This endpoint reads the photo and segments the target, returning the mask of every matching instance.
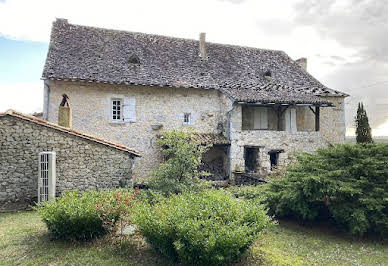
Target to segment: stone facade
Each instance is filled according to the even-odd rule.
[[[120,185],[131,184],[132,172],[134,157],[131,153],[74,135],[65,132],[54,128],[45,126],[10,115],[2,114],[0,118],[0,203],[15,201],[32,201],[37,198],[38,178],[38,153],[44,151],[56,151],[56,195],[68,190],[76,190],[85,191],[119,187]]]
[[[180,128],[186,130],[192,130],[199,133],[217,133],[222,130],[218,124],[222,123],[222,128],[225,129],[226,123],[225,109],[228,105],[224,102],[231,101],[218,91],[214,90],[153,87],[116,85],[53,81],[49,86],[48,120],[57,124],[58,108],[63,93],[68,94],[73,116],[73,128],[102,138],[126,145],[139,151],[142,156],[136,163],[134,174],[138,182],[145,180],[153,169],[157,168],[162,158],[155,141],[162,130],[168,130]],[[110,118],[111,107],[110,103],[112,98],[125,98],[130,97],[136,99],[136,122],[122,123],[111,123]],[[192,121],[190,125],[183,125],[183,113],[190,113]]]
[[[242,106],[236,103],[219,91],[210,89],[197,89],[141,86],[132,86],[82,82],[60,81],[50,81],[46,90],[46,114],[49,121],[57,123],[58,105],[64,92],[69,96],[73,114],[73,128],[132,147],[139,151],[142,155],[136,165],[134,173],[137,182],[144,181],[159,164],[161,160],[159,149],[155,144],[155,140],[162,130],[180,129],[191,130],[201,133],[221,133],[232,141],[227,156],[230,160],[225,162],[227,175],[232,177],[235,170],[244,170],[244,146],[260,147],[259,162],[262,173],[268,173],[270,169],[270,156],[268,152],[274,150],[282,150],[278,158],[279,166],[285,165],[291,160],[293,153],[303,151],[312,152],[321,147],[344,142],[345,131],[343,101],[345,97],[330,97],[324,98],[334,103],[336,107],[329,107],[321,108],[320,132],[315,132],[315,124],[314,115],[307,106],[297,106],[297,122],[298,132],[292,133],[281,131],[257,130],[242,130]],[[123,98],[131,97],[136,99],[136,122],[126,123],[110,123],[110,102],[112,98]],[[191,113],[193,121],[190,125],[183,125],[183,116],[186,112]]]
[[[344,143],[345,139],[344,102],[344,97],[326,97],[329,101],[333,102],[334,107],[321,108],[320,123],[320,131],[313,131],[313,125],[315,121],[313,117],[313,113],[306,107],[297,107],[297,125],[298,131],[293,133],[284,131],[268,130],[249,130],[243,129],[242,116],[243,105],[235,104],[232,112],[230,112],[230,126],[228,134],[231,141],[230,156],[230,176],[233,177],[233,173],[238,172],[244,172],[246,167],[244,154],[246,147],[255,147],[258,151],[257,157],[258,171],[260,175],[265,175],[271,172],[271,165],[269,152],[274,151],[279,151],[278,156],[278,167],[283,167],[293,161],[294,155],[299,152],[313,152],[320,148],[326,147],[336,144]]]

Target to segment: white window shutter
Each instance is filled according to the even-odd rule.
[[[291,132],[291,109],[289,108],[287,108],[284,114],[285,114],[285,131],[290,132]]]
[[[124,122],[136,122],[136,100],[133,98],[125,98],[124,101],[123,110]]]
[[[260,129],[268,129],[268,109],[264,107],[265,108],[260,108]]]
[[[254,121],[254,129],[260,129],[261,125],[261,119],[260,110],[257,106],[256,108],[255,106],[253,115]]]
[[[291,132],[297,132],[296,114],[296,108],[291,108],[290,112],[291,126]]]

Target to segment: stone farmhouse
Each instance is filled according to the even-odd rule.
[[[230,179],[242,174],[263,175],[290,162],[295,152],[313,152],[318,148],[345,142],[344,100],[347,94],[326,87],[307,72],[307,61],[304,57],[295,61],[282,51],[269,50],[206,42],[204,33],[200,34],[200,40],[193,40],[99,28],[70,24],[66,19],[57,19],[53,24],[49,49],[42,77],[44,81],[44,105],[43,118],[53,123],[57,122],[59,104],[63,94],[67,95],[71,104],[73,128],[106,139],[134,148],[142,155],[136,164],[134,175],[140,183],[163,160],[155,141],[163,130],[180,129],[193,131],[197,140],[214,146],[203,156],[204,168],[209,170],[215,179]]]
[[[48,200],[50,195],[56,196],[67,190],[78,190],[83,191],[113,188],[131,185],[132,177],[132,169],[135,159],[140,156],[138,152],[125,146],[91,136],[41,119],[33,116],[25,115],[11,110],[0,115],[0,209],[13,209],[16,202],[22,206],[35,201]],[[56,156],[53,165],[49,167],[48,156],[54,152]],[[53,169],[54,174],[49,176],[50,168]]]

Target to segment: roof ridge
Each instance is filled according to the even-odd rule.
[[[128,152],[137,156],[141,156],[139,152],[124,145],[116,143],[100,138],[87,134],[81,132],[76,130],[60,126],[56,124],[37,117],[21,113],[11,109],[10,109],[3,113],[0,113],[0,117],[8,115],[14,117],[22,119],[37,124],[57,130],[66,133],[76,136],[98,143],[114,148],[124,151]]]
[[[146,36],[163,38],[168,39],[180,40],[185,41],[199,42],[199,40],[189,38],[172,36],[165,35],[153,33],[147,33],[135,31],[116,29],[110,28],[106,28],[94,26],[85,25],[70,23],[66,22],[65,25],[80,27],[93,29],[97,30],[108,31],[114,31],[119,33],[136,34]],[[225,46],[235,48],[237,48],[255,50],[283,53],[287,55],[283,50],[272,49],[266,48],[261,48],[250,46],[241,45],[224,43],[206,41],[206,44],[209,44]],[[57,22],[58,21],[54,21],[53,24]],[[62,25],[64,25],[63,22]]]

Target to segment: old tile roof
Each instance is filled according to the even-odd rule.
[[[137,151],[120,144],[115,143],[99,138],[89,135],[80,132],[72,129],[66,128],[39,118],[33,116],[20,113],[13,110],[9,110],[4,113],[0,113],[0,117],[9,116],[17,118],[34,123],[40,125],[57,130],[62,132],[88,140],[94,142],[108,146],[113,148],[127,152],[135,156],[140,157],[140,153]]]
[[[220,89],[224,92],[230,91],[230,95],[243,98],[249,96],[250,101],[255,99],[254,93],[258,94],[258,98],[263,98],[268,92],[260,92],[260,88],[268,82],[263,74],[270,72],[271,76],[271,83],[287,86],[287,95],[277,97],[278,101],[286,99],[310,102],[318,101],[313,95],[346,96],[346,94],[327,88],[302,68],[284,52],[278,51],[206,42],[207,58],[206,60],[199,56],[199,42],[194,40],[123,31],[98,28],[71,24],[63,19],[57,19],[53,24],[50,45],[42,78],[47,79],[82,81],[118,84],[172,87]]]
[[[222,135],[209,133],[193,133],[191,137],[191,140],[200,142],[202,144],[221,145],[225,145],[230,144],[230,142],[227,138]]]
[[[239,102],[256,103],[261,103],[266,104],[271,103],[294,104],[309,104],[316,105],[331,106],[332,104],[328,101],[320,97],[316,96],[316,92],[322,92],[319,90],[313,90],[309,88],[302,88],[304,87],[294,88],[286,85],[282,85],[271,83],[261,85],[253,86],[246,85],[244,90],[239,86],[231,86],[227,89],[221,89],[229,96]],[[323,92],[322,95],[326,95]]]

